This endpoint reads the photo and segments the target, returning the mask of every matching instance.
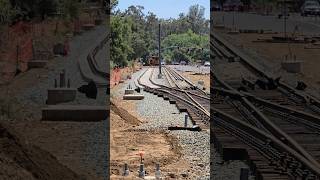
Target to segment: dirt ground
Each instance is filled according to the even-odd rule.
[[[16,151],[22,150],[25,148],[23,144],[27,144],[39,150],[28,151],[31,157],[35,157],[35,160],[24,156],[20,156],[14,165],[6,164],[7,170],[3,169],[0,174],[4,176],[15,177],[25,177],[25,174],[29,174],[30,178],[25,179],[33,179],[32,176],[43,171],[53,177],[47,177],[53,179],[54,179],[60,176],[62,177],[57,179],[65,179],[62,175],[54,174],[50,174],[50,168],[54,170],[65,169],[78,179],[99,179],[95,174],[94,169],[84,168],[80,160],[83,155],[83,150],[87,144],[83,143],[86,134],[90,129],[88,124],[65,122],[60,123],[48,122],[44,122],[40,121],[39,113],[41,109],[36,104],[28,106],[21,104],[16,98],[24,90],[34,85],[47,78],[48,69],[32,69],[26,73],[20,74],[8,87],[4,86],[0,86],[0,99],[5,100],[0,102],[1,110],[1,121],[5,124],[7,124],[6,129],[19,139],[23,138],[17,145]],[[30,169],[29,167],[21,167],[21,161],[19,158],[23,159],[28,158],[31,164],[40,160],[50,158],[55,160],[57,162],[51,163],[49,161],[45,163],[48,167]],[[7,159],[3,161],[12,162],[11,155],[1,154],[0,160]],[[4,143],[12,144],[13,143],[9,138],[8,142],[1,141],[0,137],[0,147]],[[36,151],[46,151],[39,158],[38,156],[39,152]],[[20,166],[17,170],[13,172],[14,166]],[[7,108],[10,112],[10,118],[7,117]],[[47,179],[44,175],[42,179]]]
[[[283,43],[275,43],[255,42],[258,38],[263,39],[271,39],[272,36],[281,36],[278,34],[248,34],[226,35],[224,32],[224,36],[231,42],[239,47],[244,49],[248,52],[254,56],[259,56],[266,60],[265,62],[260,62],[269,67],[268,69],[273,73],[281,75],[284,77],[288,77],[288,81],[292,76],[304,81],[308,84],[313,86],[320,89],[320,75],[318,69],[320,62],[319,63],[320,55],[320,49],[306,49],[307,46],[311,46],[311,44],[295,43],[289,43],[291,44]],[[282,69],[281,68],[281,64],[284,60],[286,55],[291,53],[296,56],[296,60],[302,62],[302,72],[297,74],[289,74]]]
[[[78,175],[64,165],[61,164],[53,155],[46,151],[35,146],[18,133],[14,131],[12,127],[6,123],[0,124],[0,179],[27,179],[25,180],[44,179],[52,180],[59,179],[83,179]]]
[[[139,167],[140,161],[139,151],[144,152],[144,163],[146,167],[146,171],[150,173],[154,173],[155,163],[160,163],[162,166],[165,165],[178,157],[176,152],[172,148],[170,138],[164,134],[159,132],[146,132],[137,131],[137,132],[130,130],[130,124],[129,128],[126,122],[112,111],[111,112],[112,123],[111,128],[110,147],[111,161],[111,174],[116,175],[121,175],[123,172],[124,163],[127,163],[132,173],[137,176],[137,171]]]
[[[184,72],[181,74],[191,80],[194,84],[198,84],[198,81],[204,81],[204,88],[205,86],[206,90],[209,90],[210,88],[210,74],[199,74],[192,72]]]
[[[89,146],[93,143],[88,138],[88,133],[92,134],[93,130],[102,122],[96,123],[56,122],[45,122],[41,121],[41,109],[43,105],[36,102],[26,104],[18,98],[23,96],[24,91],[32,87],[36,87],[42,82],[46,82],[54,64],[62,61],[56,60],[49,60],[47,68],[37,69],[32,69],[24,73],[18,74],[9,86],[0,86],[0,126],[7,124],[3,131],[0,127],[0,179],[103,179],[96,176],[96,162],[91,162],[91,159],[87,160]],[[9,138],[3,135],[7,130],[10,134]],[[40,95],[35,92],[35,96]],[[13,150],[7,152],[6,149]],[[89,162],[92,164],[84,164]],[[14,140],[19,138],[19,141]]]
[[[188,169],[188,163],[183,160],[180,160],[181,155],[180,148],[182,147],[177,146],[176,138],[171,136],[164,132],[159,131],[155,132],[138,130],[133,129],[139,125],[148,121],[148,120],[141,117],[137,114],[135,104],[131,101],[125,101],[120,98],[114,98],[112,101],[110,116],[111,123],[110,124],[111,133],[110,131],[110,165],[111,179],[123,179],[123,173],[124,163],[128,164],[130,172],[128,179],[133,179],[138,176],[138,172],[140,161],[139,152],[143,152],[144,163],[146,170],[148,176],[154,176],[155,168],[155,163],[160,163],[160,168],[163,173],[168,173],[172,172],[176,175],[182,169]],[[119,85],[113,88],[110,92],[119,90]]]

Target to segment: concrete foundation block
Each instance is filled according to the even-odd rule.
[[[77,89],[73,88],[54,88],[52,89],[48,89],[48,95],[47,104],[51,105],[65,102],[69,102],[74,100],[76,96]]]
[[[125,89],[125,94],[134,94],[134,91],[136,90],[132,89]]]
[[[126,94],[128,95],[124,95],[123,98],[125,100],[140,100],[144,99],[144,95],[138,94]]]
[[[85,122],[92,121],[99,121],[107,119],[109,112],[108,107],[106,106],[97,106],[77,105],[51,105],[47,107],[42,109],[42,120],[47,121],[77,121],[81,122],[81,121]]]
[[[301,72],[301,68],[302,62],[298,61],[285,61],[287,62],[282,62],[281,65],[282,68],[288,72],[293,73],[299,73]]]
[[[28,62],[28,67],[29,69],[36,68],[42,68],[46,66],[48,61],[44,60],[33,60]]]
[[[198,81],[198,85],[204,86],[204,81]]]

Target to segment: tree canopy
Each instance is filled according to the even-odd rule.
[[[125,11],[116,10],[117,0],[113,0],[112,3],[111,29],[112,33],[111,56],[113,63],[121,66],[125,65],[130,61],[141,58],[146,59],[146,57],[158,51],[158,27],[161,23],[161,33],[162,49],[174,45],[178,45],[182,47],[189,47],[196,50],[185,52],[181,49],[173,49],[165,51],[162,57],[169,61],[173,59],[188,60],[188,61],[203,60],[208,57],[203,49],[207,49],[209,45],[209,20],[205,19],[204,16],[205,8],[198,5],[190,6],[188,14],[180,13],[178,18],[163,19],[158,17],[152,12],[145,13],[144,6],[129,6]],[[119,22],[126,24],[119,25]]]
[[[133,50],[131,45],[130,47],[132,37],[131,36],[131,31],[132,21],[130,18],[126,17],[114,16],[116,17],[111,18],[111,23],[110,23],[112,28],[111,37],[111,44],[110,48],[111,52],[111,59],[119,65],[124,66],[126,66],[128,62],[127,63],[128,56],[132,54]]]
[[[67,18],[76,18],[79,14],[82,6],[81,5],[89,1],[89,0],[4,0],[0,0],[0,17],[1,23],[6,23],[8,24],[13,23],[21,19],[27,20],[32,19],[36,17],[40,17],[43,21],[46,17],[51,16],[62,15],[62,17]],[[117,4],[118,0],[112,0],[113,4],[112,5],[114,8]],[[90,0],[91,2],[101,2],[101,0]]]
[[[190,61],[201,60],[205,61],[209,59],[209,55],[208,46],[209,39],[208,35],[200,35],[195,33],[190,29],[189,28],[188,32],[179,34],[172,34],[166,37],[163,41],[162,48],[166,48],[167,46],[167,50],[164,50],[163,55],[167,62],[168,61]]]

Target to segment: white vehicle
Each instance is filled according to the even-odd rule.
[[[204,66],[210,66],[210,62],[208,61],[207,60],[204,64]]]
[[[318,1],[306,1],[301,8],[301,14],[302,16],[313,15],[320,15],[320,5]]]
[[[180,61],[180,65],[186,65],[187,64],[186,61]]]

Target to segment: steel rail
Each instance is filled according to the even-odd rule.
[[[179,89],[174,89],[176,90],[186,94],[188,97],[190,99],[198,106],[206,112],[206,114],[210,114],[200,103],[193,98],[190,94],[194,95],[198,97],[203,98],[207,100],[211,100],[209,99],[211,98],[203,96],[195,94],[196,93],[193,93],[186,91],[180,87],[177,83],[174,82],[178,88]],[[169,74],[174,75],[168,71],[169,75],[168,73],[169,77],[171,75]],[[164,69],[168,70],[167,68]]]
[[[256,73],[260,76],[261,76],[267,79],[274,79],[274,76],[264,71],[260,68],[253,64],[254,60],[250,57],[239,50],[216,33],[212,33],[214,34],[210,34],[210,37],[221,45],[225,47],[231,52],[238,56],[242,63],[247,66]],[[293,88],[287,84],[283,81],[279,81],[279,86],[284,89],[288,91],[290,93],[301,99],[302,99],[302,101],[308,105],[313,105],[317,107],[318,108],[320,108],[320,100],[304,92],[299,91]]]
[[[210,96],[209,98],[205,92],[206,96],[205,94],[204,96],[194,93],[195,92],[186,91],[182,88],[180,87],[175,83],[178,88],[176,90],[176,88],[173,90],[184,92],[186,92],[193,95],[203,99],[210,100]],[[169,77],[171,73],[168,71]],[[202,93],[205,93],[203,91],[199,91]],[[165,87],[163,85],[157,84],[159,85]],[[167,70],[167,67],[164,68]],[[193,87],[195,86],[193,85],[192,85]],[[199,90],[201,89],[196,89]],[[183,79],[183,76],[182,77]]]
[[[182,79],[188,83],[191,87],[195,87],[195,88],[198,86],[194,85],[194,83],[190,81],[190,80],[183,76],[173,69],[170,68],[172,71]],[[207,95],[207,94],[204,90],[196,88],[198,89],[196,90],[198,90],[204,94]]]
[[[166,88],[169,88],[169,90],[176,90],[181,92],[187,95],[191,100],[192,101],[194,102],[194,106],[196,107],[208,116],[210,117],[210,112],[209,112],[199,103],[193,98],[189,95],[188,96],[188,92],[182,89],[176,89],[170,88],[168,87],[155,82],[152,79],[152,74],[149,78],[149,81],[155,85]],[[153,72],[152,73],[153,75]]]
[[[240,101],[247,107],[261,124],[275,137],[279,138],[283,142],[292,148],[298,153],[299,153],[305,157],[312,163],[316,166],[320,168],[320,164],[315,160],[313,156],[308,153],[303,147],[288,135],[279,128],[270,120],[253,105],[246,97],[246,96],[241,93],[234,90],[232,91],[226,91],[223,89],[216,88],[212,88],[213,93],[217,92],[222,95],[224,95],[233,96],[231,97],[237,99]]]
[[[279,152],[286,152],[290,154],[294,158],[300,162],[306,167],[315,175],[316,175],[319,180],[320,176],[320,168],[312,163],[305,157],[298,153],[290,147],[279,140],[273,136],[264,132],[259,129],[237,119],[212,107],[212,111],[214,112],[213,117],[213,125],[217,125],[226,130],[231,134],[236,134],[237,137],[241,138],[242,142],[250,146],[259,151],[262,149],[256,147],[253,143],[257,143],[257,139],[263,142],[268,142],[268,146],[269,145],[275,149]],[[224,121],[233,127],[231,129],[229,125],[224,125]],[[274,156],[269,154],[269,158],[277,158]],[[239,131],[246,136],[244,138],[243,135],[239,135]],[[273,143],[269,143],[270,141]]]
[[[141,83],[141,79],[149,69],[148,69],[144,72],[143,72],[137,80],[137,81],[141,86],[145,88],[146,91],[152,91],[160,93],[165,93],[169,96],[170,96],[179,101],[184,103],[184,104],[192,109],[194,109],[195,113],[199,116],[202,117],[202,123],[208,126],[208,125],[210,121],[210,113],[209,113],[195,104],[191,102],[186,100],[180,96],[169,91],[169,90],[158,88],[160,89],[157,89],[153,88]],[[153,70],[150,77],[149,76],[149,81],[155,85],[159,86],[154,82],[153,82],[151,78],[153,75]],[[192,118],[193,122],[196,122],[193,120]],[[164,87],[162,86],[161,86],[159,87]]]

